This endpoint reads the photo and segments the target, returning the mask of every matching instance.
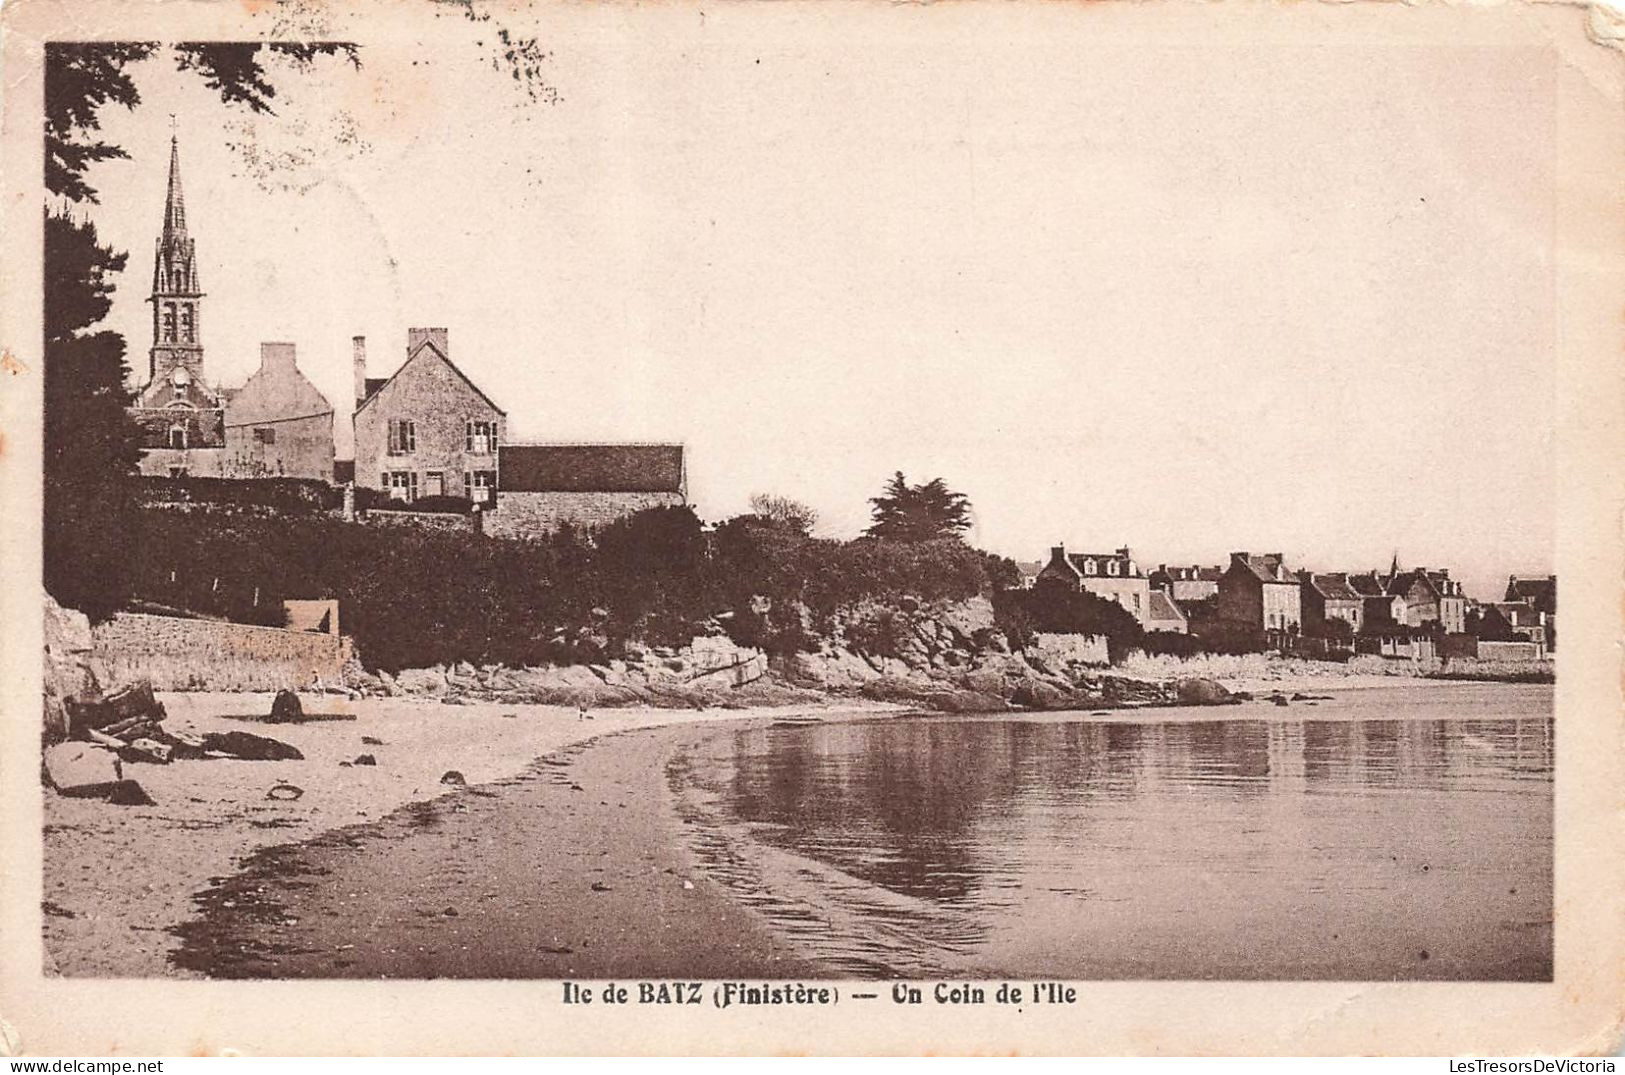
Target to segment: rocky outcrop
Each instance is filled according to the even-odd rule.
[[[1112,674],[1101,667],[1104,644],[1079,637],[1049,636],[1029,650],[1013,650],[996,627],[992,604],[984,598],[933,604],[905,599],[892,604],[864,603],[836,617],[816,650],[774,659],[719,634],[699,637],[680,649],[628,645],[623,656],[594,665],[536,668],[475,667],[467,664],[404,671],[396,675],[347,674],[346,684],[365,693],[432,700],[556,704],[594,708],[636,704],[678,708],[695,708],[804,703],[832,697],[856,697],[948,712],[989,712],[1009,709],[1066,710],[1162,705],[1226,705],[1236,700],[1214,681],[1151,682]]]
[[[44,733],[47,743],[67,739],[70,732],[69,704],[99,697],[101,693],[101,678],[96,671],[92,657],[93,641],[89,621],[83,613],[63,608],[47,595],[44,608]]]

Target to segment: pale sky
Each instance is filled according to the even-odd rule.
[[[139,66],[140,108],[105,112],[105,129],[133,158],[95,167],[101,235],[132,254],[111,317],[145,378],[152,246],[161,220],[171,111],[177,113],[188,218],[201,261],[206,376],[233,386],[255,369],[260,340],[295,341],[301,366],[339,410],[340,455],[349,454],[350,337],[367,336],[373,377],[394,372],[410,325],[448,326],[453,359],[508,412],[512,440],[679,440],[688,444],[692,500],[708,520],[739,513],[757,490],[813,504],[826,534],[851,537],[867,523],[868,500],[895,469],[917,481],[940,475],[974,502],[977,545],[1021,559],[1041,559],[1058,539],[1077,549],[1131,545],[1141,563],[1222,563],[1231,550],[1276,551],[1317,570],[1449,565],[1476,596],[1499,598],[1507,574],[1550,571],[1553,539],[1552,60],[1544,51],[1206,47],[1091,37],[1085,7],[1064,4],[1001,32],[967,35],[904,4],[912,33],[855,37],[805,25],[766,48],[741,29],[747,4],[712,12],[580,6],[546,11],[544,75],[561,100],[537,103],[491,55],[492,26],[447,19],[432,49],[362,43],[362,71],[328,60],[315,77],[284,75],[275,119],[226,108],[166,57]],[[663,20],[655,49],[626,28],[637,17]]]

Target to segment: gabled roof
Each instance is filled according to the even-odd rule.
[[[1435,582],[1430,578],[1425,571],[1412,571],[1400,572],[1390,580],[1386,591],[1392,595],[1407,595],[1419,583],[1426,587],[1435,597],[1439,596],[1439,591]]]
[[[1148,620],[1153,623],[1166,621],[1185,622],[1187,618],[1165,591],[1161,590],[1151,590],[1148,608]]]
[[[1359,600],[1362,595],[1351,585],[1349,577],[1344,573],[1315,574],[1305,571],[1302,576],[1305,582],[1313,588],[1324,598],[1330,600]]]
[[[1289,573],[1285,573],[1282,557],[1277,554],[1258,555],[1246,554],[1236,554],[1232,559],[1232,564],[1239,564],[1263,582],[1296,584],[1300,581]]]
[[[406,359],[393,375],[386,379],[374,390],[373,386],[375,379],[367,378],[365,384],[367,396],[356,408],[357,414],[363,409],[390,383],[401,375],[419,356],[428,351],[442,362],[494,411],[505,417],[507,413],[492,401],[431,339],[424,339],[408,355]]]
[[[505,444],[498,447],[498,490],[509,492],[685,492],[685,450],[682,444]]]
[[[1385,587],[1377,577],[1375,572],[1346,575],[1346,580],[1351,589],[1361,596],[1368,597],[1385,596]]]
[[[1506,597],[1510,601],[1527,601],[1548,611],[1554,611],[1556,602],[1556,577],[1521,578],[1517,576],[1510,576]]]

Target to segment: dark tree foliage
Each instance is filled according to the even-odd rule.
[[[267,54],[287,58],[299,71],[308,70],[317,58],[323,56],[342,56],[355,67],[360,67],[357,46],[350,43],[324,42],[187,42],[174,45],[178,70],[199,72],[207,87],[218,92],[225,103],[245,105],[257,113],[275,114],[271,104],[277,93],[262,63]]]
[[[129,157],[125,149],[101,138],[101,110],[110,104],[134,109],[141,99],[128,68],[154,55],[161,46],[150,42],[48,42],[44,75],[44,178],[47,191],[60,200],[57,210],[46,209],[44,240],[44,571],[47,590],[59,601],[100,619],[128,600],[135,561],[142,559],[144,547],[132,538],[132,475],[139,457],[138,436],[128,417],[126,342],[117,332],[91,330],[110,311],[114,276],[124,270],[127,256],[100,244],[93,224],[73,218],[62,203],[96,203],[97,193],[84,176],[95,162]],[[177,67],[195,72],[226,101],[268,113],[275,94],[262,61],[266,56],[286,56],[297,70],[308,68],[318,55],[341,55],[358,65],[355,45],[322,43],[193,43],[174,46]]]
[[[129,65],[150,56],[157,46],[152,43],[112,42],[51,42],[47,43],[44,76],[45,128],[45,184],[48,191],[77,202],[96,202],[96,192],[84,180],[84,171],[96,161],[128,158],[126,150],[98,138],[100,108],[110,103],[133,109],[140,97],[126,70]]]
[[[915,542],[957,537],[971,525],[969,500],[965,495],[950,490],[940,476],[920,485],[909,485],[902,472],[897,472],[888,482],[882,495],[871,499],[873,522],[866,532],[868,536],[885,540]]]
[[[752,496],[750,500],[751,509],[754,516],[767,523],[785,528],[804,536],[810,535],[817,521],[817,512],[809,506],[790,498],[772,494],[759,493]]]
[[[130,65],[153,56],[161,46],[152,42],[53,42],[46,45],[45,84],[45,185],[48,192],[76,202],[97,202],[97,192],[84,179],[85,170],[96,161],[128,158],[127,150],[99,138],[101,109],[110,103],[133,109],[141,98],[128,72]],[[241,104],[256,112],[274,114],[271,104],[277,94],[263,63],[268,56],[286,57],[297,70],[307,70],[319,56],[340,56],[359,68],[357,45],[339,42],[189,42],[172,46],[177,69],[194,72],[228,104]]]
[[[64,213],[45,213],[43,264],[46,293],[43,377],[44,579],[47,589],[60,603],[80,609],[98,621],[117,609],[128,596],[130,492],[127,476],[134,470],[139,454],[134,428],[127,418],[125,343],[120,335],[107,331],[86,331],[104,317],[110,306],[110,274],[122,270],[126,257],[100,244],[93,224],[77,222]]]

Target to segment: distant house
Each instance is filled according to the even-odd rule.
[[[1556,616],[1556,575],[1540,577],[1523,577],[1511,575],[1505,595],[1505,602],[1525,602],[1536,610],[1550,616]]]
[[[682,444],[504,444],[500,450],[500,478],[495,501],[483,518],[486,533],[507,537],[535,537],[551,532],[566,524],[585,529],[595,528],[637,511],[664,506],[681,506],[687,503],[686,451]]]
[[[1078,592],[1087,592],[1115,601],[1132,614],[1143,627],[1147,625],[1151,593],[1149,581],[1133,559],[1129,547],[1122,547],[1111,553],[1067,553],[1063,544],[1052,547],[1050,559],[1038,573],[1036,581],[1055,580]]]
[[[1477,632],[1480,639],[1491,641],[1527,641],[1537,644],[1540,656],[1555,648],[1555,618],[1537,609],[1533,603],[1522,600],[1487,604],[1481,607]]]
[[[1040,573],[1044,565],[1042,561],[1014,561],[1019,579],[1019,584],[1022,589],[1032,589],[1036,584]]]
[[[1297,576],[1288,571],[1281,553],[1254,555],[1247,552],[1232,553],[1230,565],[1219,581],[1217,599],[1217,620],[1229,628],[1263,633],[1266,638],[1277,641],[1289,634],[1295,634],[1302,629],[1301,585]]]
[[[454,496],[489,505],[498,489],[499,447],[505,438],[506,414],[451,361],[448,331],[443,328],[412,328],[408,330],[405,360],[392,376],[383,380],[368,378],[364,337],[353,339],[356,404],[353,418],[355,446],[354,472],[357,485],[383,490],[395,499],[410,502],[422,497]]]
[[[1166,590],[1151,589],[1148,598],[1148,612],[1143,624],[1145,630],[1186,634],[1190,632],[1190,624],[1185,614]]]
[[[1220,567],[1186,566],[1174,566],[1162,565],[1148,577],[1152,589],[1166,591],[1176,603],[1193,602],[1217,596],[1219,581],[1225,570]]]
[[[1395,571],[1388,580],[1385,589],[1387,594],[1404,597],[1406,605],[1406,623],[1413,628],[1437,623],[1445,633],[1459,633],[1465,630],[1466,598],[1460,583],[1450,579],[1448,570],[1430,571],[1424,568],[1418,568],[1408,571]]]
[[[1352,586],[1346,573],[1318,574],[1303,570],[1299,575],[1301,586],[1302,620],[1306,630],[1317,628],[1334,619],[1346,622],[1355,634],[1360,632],[1365,620],[1365,598]]]

